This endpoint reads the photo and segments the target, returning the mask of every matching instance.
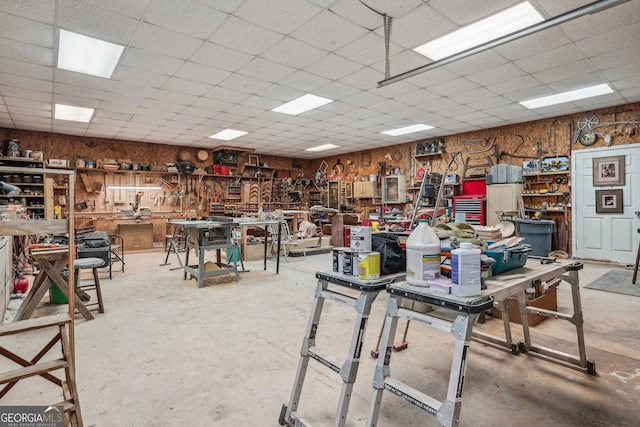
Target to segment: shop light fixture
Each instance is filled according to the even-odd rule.
[[[525,2],[488,17],[424,44],[415,48],[414,51],[436,61],[483,44],[543,21],[544,17],[528,2]]]
[[[79,107],[61,104],[55,104],[54,118],[60,120],[74,121],[86,123],[90,122],[92,117],[95,110],[90,108]]]
[[[324,151],[336,148],[339,148],[339,146],[332,144],[326,144],[322,145],[305,149],[305,151],[309,151],[313,152]]]
[[[124,46],[119,45],[60,29],[57,68],[104,78],[111,78],[124,49]]]
[[[559,93],[552,95],[531,99],[519,103],[529,109],[543,108],[542,107],[564,103],[612,93],[615,91],[607,84],[600,84],[598,85],[592,86],[574,90]]]
[[[430,129],[432,129],[435,127],[424,124],[417,124],[401,128],[393,129],[381,132],[386,135],[393,136],[398,136]]]
[[[218,132],[217,133],[210,136],[209,137],[209,138],[222,140],[229,141],[235,139],[239,137],[247,134],[249,132],[231,129],[225,129],[225,130]]]
[[[306,94],[271,110],[271,111],[294,115],[298,115],[335,101],[321,97],[311,94]]]
[[[155,185],[143,186],[137,186],[115,185],[111,185],[107,187],[109,188],[107,189],[114,189],[112,190],[118,189],[118,190],[122,189],[127,190],[159,190],[163,188],[160,186]]]

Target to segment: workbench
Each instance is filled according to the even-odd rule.
[[[566,260],[551,262],[529,259],[524,267],[509,271],[501,281],[498,277],[486,281],[487,289],[481,291],[481,295],[474,297],[460,297],[435,291],[427,287],[416,287],[405,282],[389,284],[386,289],[391,295],[387,308],[379,354],[373,380],[373,392],[366,426],[376,426],[384,392],[389,391],[437,418],[442,426],[457,426],[459,421],[468,348],[472,340],[510,351],[514,354],[521,352],[591,374],[595,374],[595,362],[587,360],[584,339],[582,309],[580,297],[578,271],[582,268],[582,264]],[[391,376],[389,368],[396,329],[399,317],[452,334],[455,338],[455,342],[446,399],[442,402]],[[527,313],[534,313],[568,321],[576,327],[578,356],[533,344],[530,337]],[[526,306],[525,289],[555,278],[561,278],[572,286],[573,314],[569,314]],[[500,338],[472,330],[478,315],[488,309],[501,310],[506,337]],[[510,296],[517,296],[522,320],[523,341],[516,344],[512,338],[506,300]],[[456,315],[454,320],[437,316],[438,310],[425,314],[414,311],[399,304],[402,298],[429,304],[436,308],[440,308]],[[423,353],[416,356],[422,364],[427,356]]]
[[[203,279],[211,276],[234,273],[236,282],[240,279],[237,264],[239,260],[233,255],[233,266],[221,262],[221,248],[235,253],[238,243],[233,234],[233,230],[238,227],[258,226],[260,227],[277,226],[278,230],[277,241],[276,274],[279,273],[281,234],[281,221],[273,220],[256,220],[245,218],[229,218],[229,221],[213,220],[199,220],[195,221],[185,220],[171,220],[167,223],[174,226],[174,240],[176,232],[181,228],[186,230],[186,253],[184,265],[180,262],[186,280],[189,273],[198,279],[198,287],[203,288]],[[205,253],[210,250],[216,250],[216,264],[220,269],[209,271],[204,271]],[[198,264],[189,265],[189,255],[192,248],[198,256]],[[264,251],[264,271],[267,266],[267,243],[265,238]],[[169,256],[169,252],[173,248],[180,261],[180,257],[173,243],[168,248],[166,264]]]

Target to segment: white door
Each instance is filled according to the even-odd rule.
[[[636,251],[640,240],[640,143],[635,145],[613,146],[595,149],[575,150],[572,155],[572,237],[573,257],[614,262],[624,264],[634,264]],[[605,158],[624,155],[625,180],[623,184],[600,186],[593,186],[593,159]],[[622,189],[622,213],[596,213],[596,190],[617,190]],[[607,209],[619,202],[616,197],[606,196],[603,200]]]

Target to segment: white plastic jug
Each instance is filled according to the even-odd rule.
[[[428,225],[427,220],[420,220],[417,226],[411,233],[406,242],[406,281],[411,285],[429,287],[428,280],[440,277],[440,264],[441,260],[440,255],[441,249],[440,244],[440,240],[432,228]]]
[[[451,251],[452,258],[451,261],[452,272],[451,279],[451,294],[459,296],[476,296],[481,294],[481,250],[473,248],[471,243],[467,242],[460,243],[460,248]]]

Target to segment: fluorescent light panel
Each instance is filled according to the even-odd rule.
[[[332,144],[326,144],[322,145],[305,149],[305,151],[310,151],[314,152],[330,150],[330,149],[339,148],[339,146]]]
[[[63,30],[60,30],[58,54],[58,68],[104,78],[111,78],[120,57],[125,47],[90,37]]]
[[[226,129],[210,136],[209,137],[209,138],[222,140],[229,141],[235,139],[239,137],[247,134],[248,132],[230,129]]]
[[[94,112],[94,109],[90,108],[86,108],[67,105],[61,104],[55,104],[54,118],[60,120],[74,121],[86,123],[90,122]]]
[[[333,102],[333,100],[313,95],[314,94],[307,94],[300,97],[271,110],[272,111],[293,115],[297,115],[327,104]]]
[[[552,95],[531,99],[519,103],[529,109],[543,108],[542,107],[559,104],[592,97],[613,93],[615,91],[607,84],[602,84],[579,89],[573,90]]]
[[[415,48],[415,51],[433,60],[439,60],[499,38],[537,23],[544,21],[544,17],[527,1],[518,5],[486,18]]]
[[[401,128],[389,130],[381,132],[386,135],[393,136],[398,136],[416,132],[424,130],[433,129],[433,126],[422,124],[413,125]]]

